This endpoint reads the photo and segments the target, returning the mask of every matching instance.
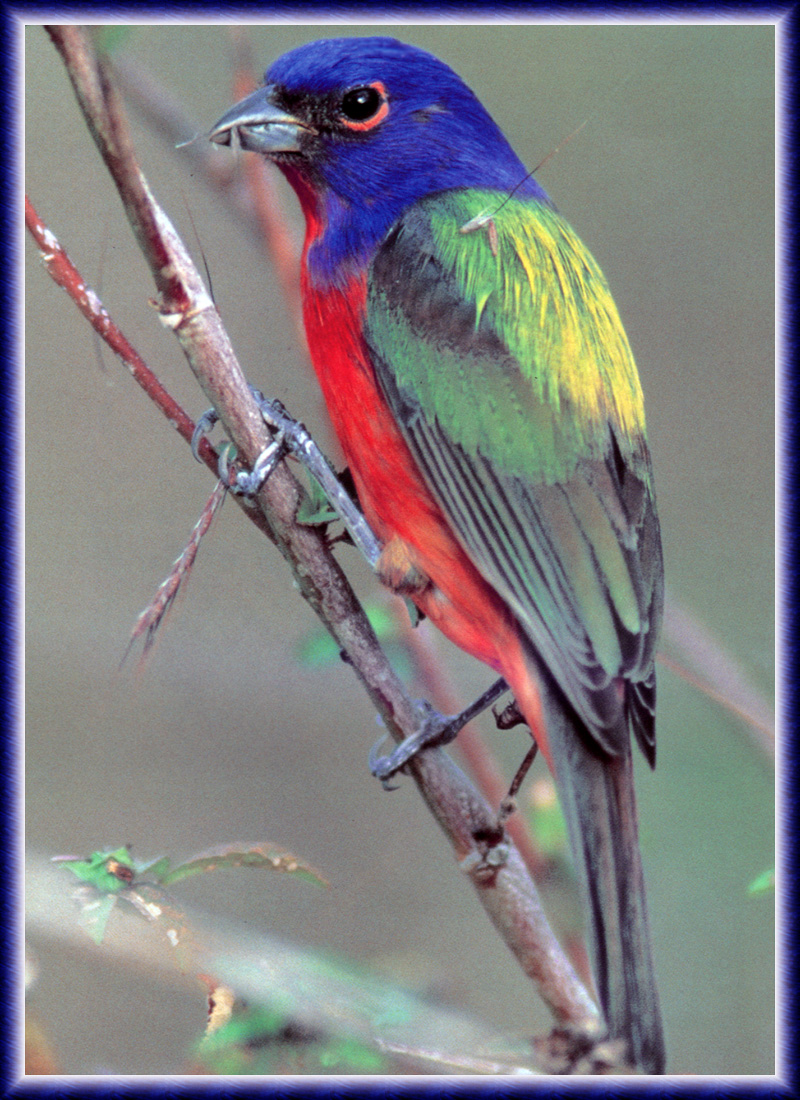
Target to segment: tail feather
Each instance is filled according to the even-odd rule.
[[[540,676],[549,747],[576,866],[588,910],[591,955],[597,991],[611,1037],[627,1039],[634,1063],[646,1073],[664,1074],[665,1052],[662,1023],[652,957],[643,874],[638,839],[638,826],[631,752],[613,758],[594,747],[557,687],[545,676]]]

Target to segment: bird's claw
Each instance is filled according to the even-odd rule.
[[[193,455],[197,461],[202,461],[199,451],[200,444],[202,440],[213,428],[219,419],[215,410],[211,408],[204,412],[197,422],[191,440],[191,450]]]
[[[287,426],[295,424],[287,415],[281,403],[275,400],[269,401],[256,387],[250,387],[266,425],[276,432],[275,436],[257,458],[251,470],[233,471],[232,464],[236,454],[235,446],[228,441],[219,448],[217,465],[219,477],[232,493],[253,498],[289,450],[287,438]],[[196,460],[202,461],[199,450],[202,439],[208,435],[220,418],[214,408],[205,411],[198,420],[191,438],[191,450]]]
[[[276,431],[286,434],[295,427],[301,427],[298,422],[290,417],[284,405],[277,398],[267,398],[253,386],[252,391],[266,425]]]
[[[283,432],[279,432],[259,455],[250,471],[242,470],[237,472],[230,486],[232,492],[238,495],[253,497],[273,472],[288,450]]]
[[[418,706],[423,719],[418,730],[403,741],[388,756],[379,756],[379,750],[385,739],[385,735],[374,745],[369,757],[370,772],[380,779],[385,789],[395,789],[386,785],[388,780],[400,770],[422,750],[447,744],[453,741],[464,726],[493,703],[509,688],[504,679],[499,679],[476,700],[457,715],[445,716],[436,711],[429,702],[420,699]]]
[[[380,750],[387,738],[388,734],[384,732],[375,743],[370,751],[368,761],[371,774],[380,779],[384,790],[389,791],[399,789],[397,785],[390,784],[389,780],[394,772],[392,771],[387,772],[385,766],[392,758],[394,754],[387,756],[380,756]]]
[[[397,789],[388,785],[388,780],[400,771],[423,750],[443,745],[452,742],[463,727],[462,715],[450,716],[440,715],[426,700],[421,700],[418,705],[423,714],[422,723],[416,732],[397,745],[389,755],[379,756],[379,750],[385,739],[385,734],[374,745],[369,757],[369,765],[371,773],[380,780],[386,790]]]

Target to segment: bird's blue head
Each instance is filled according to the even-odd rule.
[[[229,111],[211,131],[211,139],[227,145],[235,131],[243,148],[260,152],[279,165],[294,186],[318,235],[308,254],[309,270],[326,283],[367,263],[376,245],[407,206],[433,193],[454,188],[496,189],[547,200],[477,97],[449,67],[425,51],[386,37],[322,39],[295,49],[278,59],[265,74],[265,86]]]

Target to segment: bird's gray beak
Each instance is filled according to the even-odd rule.
[[[231,145],[235,135],[242,149],[269,155],[275,153],[300,151],[303,136],[316,133],[310,126],[276,106],[272,100],[272,86],[267,85],[232,107],[215,125],[207,135],[212,142],[223,145]]]

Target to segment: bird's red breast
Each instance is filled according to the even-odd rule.
[[[319,381],[335,433],[353,477],[364,514],[384,548],[379,571],[389,586],[402,590],[452,642],[505,677],[544,752],[548,753],[539,695],[526,660],[513,614],[468,558],[428,488],[380,390],[362,332],[367,290],[365,272],[356,275],[343,287],[315,287],[304,258],[322,228],[318,218],[306,208],[307,231],[301,277],[304,320],[312,362]],[[405,585],[393,571],[398,564],[424,582]]]

